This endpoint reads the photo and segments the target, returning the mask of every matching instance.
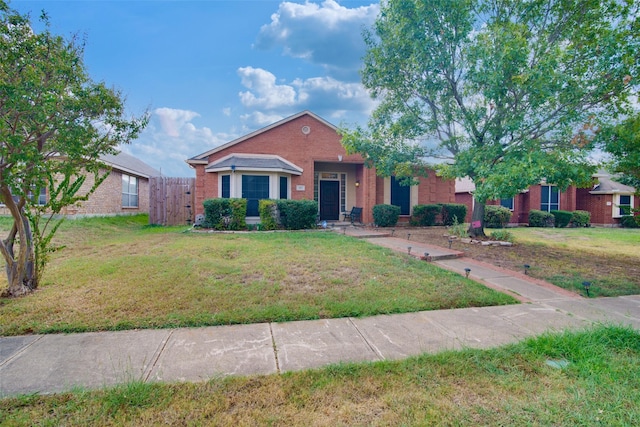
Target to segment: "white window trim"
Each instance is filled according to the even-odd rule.
[[[124,203],[121,203],[123,209],[138,209],[140,204],[139,198],[140,186],[140,178],[137,176],[123,173],[121,178],[128,177],[128,183],[130,187],[131,182],[131,178],[135,178],[136,182],[136,193],[131,193],[129,192],[125,193],[123,189],[121,192],[121,196],[126,195],[130,196],[135,194],[137,202],[135,206],[128,204],[129,205],[124,205]]]
[[[625,216],[621,214],[620,209],[620,197],[623,196],[630,196],[630,206],[632,210],[635,205],[634,195],[632,194],[614,194],[613,202],[612,215],[613,218],[620,218]]]

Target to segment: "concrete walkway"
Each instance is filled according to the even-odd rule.
[[[67,391],[75,387],[98,388],[132,380],[155,381],[204,381],[212,378],[233,375],[271,374],[319,367],[334,363],[401,359],[422,353],[464,348],[487,348],[515,342],[544,332],[584,327],[596,323],[629,325],[640,330],[640,296],[589,299],[526,276],[463,258],[456,252],[357,227],[347,227],[336,231],[363,238],[380,245],[424,259],[461,274],[468,268],[470,278],[517,296],[524,304],[504,306],[433,311],[368,317],[210,327],[5,337],[0,338],[0,396],[34,393],[51,393]]]

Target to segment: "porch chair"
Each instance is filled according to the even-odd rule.
[[[345,212],[343,215],[343,221],[344,221],[348,218],[349,218],[352,225],[354,222],[358,222],[362,224],[361,213],[362,215],[362,207],[357,207],[353,206],[350,212]]]

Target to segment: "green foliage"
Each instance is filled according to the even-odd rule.
[[[279,215],[276,201],[268,199],[259,200],[259,209],[258,207],[261,223],[261,228],[264,230],[274,230],[278,228],[278,223]]]
[[[400,214],[401,210],[399,206],[384,204],[378,204],[373,207],[372,211],[375,224],[380,227],[391,227],[396,225],[398,221]]]
[[[427,205],[415,205],[413,208],[413,215],[411,219],[411,225],[418,226],[432,226],[436,224],[436,219],[437,215],[441,214],[442,208],[441,204],[431,204]]]
[[[625,228],[639,228],[640,226],[640,214],[635,213],[637,214],[631,215],[626,215],[621,217],[620,220],[620,225]]]
[[[590,217],[591,213],[589,211],[577,210],[573,211],[570,224],[574,227],[588,227],[590,224]]]
[[[514,243],[515,242],[515,238],[513,234],[509,231],[505,229],[501,229],[499,230],[495,230],[491,232],[490,236],[492,240],[502,241]]]
[[[631,76],[638,76],[637,53],[640,49],[637,2],[598,1],[570,2],[547,2],[471,0],[467,1],[392,0],[381,3],[381,11],[372,29],[364,35],[368,47],[362,72],[363,84],[379,102],[365,129],[340,130],[346,150],[366,154],[367,161],[387,174],[395,163],[411,162],[431,156],[449,156],[454,161],[438,165],[439,173],[448,178],[470,177],[476,186],[474,195],[478,203],[511,196],[545,179],[564,189],[570,184],[589,186],[594,168],[588,160],[595,128],[615,121],[620,114],[628,114],[632,107],[629,98],[632,87]],[[417,144],[416,141],[436,141],[440,144]]]
[[[613,156],[613,172],[622,174],[628,177],[636,184],[640,181],[640,112],[636,111],[632,116],[620,123],[609,127],[604,127],[598,135],[598,139],[603,149]],[[634,185],[640,192],[640,187]]]
[[[529,227],[554,227],[555,223],[555,217],[550,213],[545,211],[535,210],[529,210]]]
[[[453,225],[450,226],[449,230],[449,234],[455,236],[462,238],[468,237],[469,235],[468,230],[468,226],[464,223],[458,223],[457,218],[456,218],[453,224]]]
[[[484,216],[485,226],[489,228],[503,228],[507,226],[511,218],[512,214],[511,210],[507,208],[502,206],[492,205],[485,205],[485,212]]]
[[[562,228],[567,227],[571,221],[573,214],[572,212],[559,210],[553,210],[549,212],[554,216],[554,223],[555,227]]]
[[[137,136],[147,123],[147,117],[127,119],[122,95],[102,82],[94,82],[89,77],[83,61],[84,45],[75,36],[68,39],[51,34],[47,15],[40,16],[46,28],[39,33],[35,32],[29,16],[21,14],[0,1],[0,124],[0,198],[14,219],[15,228],[7,238],[0,241],[0,249],[7,267],[9,294],[17,295],[36,288],[49,253],[54,249],[49,246],[56,230],[55,221],[41,220],[42,215],[60,212],[62,208],[86,199],[104,179],[106,167],[99,160],[101,155],[115,152],[119,145],[128,143]],[[31,197],[32,192],[47,188],[48,200],[45,206],[38,206]],[[79,192],[87,176],[93,175],[95,183],[87,192]],[[14,243],[20,242],[18,254],[14,252]]]
[[[455,221],[460,221],[464,222],[467,213],[467,209],[466,205],[462,204],[442,204],[442,209],[441,213],[442,217],[442,221],[445,226],[453,225]]]
[[[280,220],[283,228],[289,230],[312,229],[316,228],[317,217],[318,213],[318,206],[317,202],[310,200],[295,200],[281,199],[277,201],[277,207],[280,213]]]
[[[217,198],[215,199],[208,199],[203,202],[205,217],[203,223],[203,227],[208,228],[212,228],[218,230],[239,230],[246,229],[246,209],[247,203],[246,199],[234,198]]]

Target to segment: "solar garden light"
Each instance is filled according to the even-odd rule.
[[[468,278],[470,273],[471,269],[467,267],[467,268],[464,269],[465,273],[465,277]]]
[[[589,290],[591,286],[591,282],[585,281],[581,283],[582,284],[585,290],[588,297],[590,296],[589,291]]]
[[[407,236],[407,240],[410,240],[411,234],[412,233],[408,233]]]
[[[529,264],[524,264],[524,274],[527,275],[528,275],[528,273],[530,266]]]
[[[395,229],[392,229],[391,231],[391,235],[393,238],[395,231]]]
[[[407,247],[408,254],[412,253],[411,252],[412,247],[410,246]]]
[[[449,250],[450,249],[451,249],[452,244],[453,240],[450,236],[448,239]]]

